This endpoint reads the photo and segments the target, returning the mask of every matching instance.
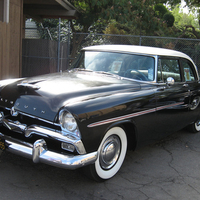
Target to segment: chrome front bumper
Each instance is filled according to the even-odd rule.
[[[1,133],[0,134],[0,138],[2,138],[5,142],[7,152],[8,151],[12,153],[32,159],[34,163],[39,163],[39,162],[58,167],[68,169],[74,169],[82,167],[95,162],[97,158],[98,153],[97,152],[93,152],[88,154],[76,155],[69,155],[58,153],[48,150],[47,145],[44,139],[40,139],[34,142],[34,144],[27,143],[19,140],[14,139],[8,136],[6,136]]]

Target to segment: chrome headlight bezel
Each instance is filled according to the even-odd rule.
[[[81,138],[80,132],[78,128],[78,126],[76,120],[72,114],[68,111],[66,109],[62,109],[59,113],[58,121],[60,125],[62,132],[63,135],[70,134],[71,134],[77,137]]]

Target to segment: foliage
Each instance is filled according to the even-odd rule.
[[[157,17],[161,19],[165,22],[167,23],[167,27],[172,27],[174,23],[175,19],[172,13],[162,4],[156,4],[154,7],[155,13]]]
[[[140,0],[142,1],[134,0],[72,0],[68,0],[76,7],[80,14],[79,18],[76,20],[71,20],[71,26],[72,32],[82,32],[86,33],[90,32],[90,35],[79,35],[73,34],[71,39],[74,41],[72,41],[73,47],[71,56],[74,57],[77,51],[77,48],[82,45],[83,41],[89,44],[89,40],[93,39],[93,44],[103,43],[106,41],[111,40],[108,36],[106,39],[102,37],[95,37],[94,33],[116,34],[125,35],[144,35],[151,36],[180,37],[197,38],[198,34],[194,25],[195,20],[189,18],[191,21],[190,25],[183,24],[188,20],[188,17],[184,18],[185,16],[181,14],[181,16],[177,13],[180,11],[173,12],[173,8],[178,9],[174,6],[182,0]],[[68,33],[68,20],[63,20],[61,24],[61,31],[63,36]],[[58,26],[58,21],[53,21],[52,25],[48,20],[43,22],[43,27],[54,27]],[[171,5],[172,13],[162,4],[167,2]],[[115,37],[111,42],[118,43],[120,42]],[[167,44],[166,42],[165,46],[169,45],[172,49],[173,44]],[[57,38],[52,33],[51,33],[53,38]],[[57,33],[57,30],[54,32]]]
[[[195,16],[195,15],[190,12],[189,14],[183,13],[183,11],[181,11],[179,6],[176,6],[172,11],[172,12],[175,17],[174,27],[176,28],[175,31],[176,29],[175,33],[178,35],[175,35],[179,37],[190,38],[198,39],[200,38],[199,25],[197,20]]]
[[[187,6],[189,7],[190,11],[196,12],[197,14],[198,22],[200,27],[200,0],[184,0]],[[179,0],[174,0],[177,1],[181,1]],[[169,1],[174,1],[172,0],[171,0]]]
[[[192,13],[187,14],[182,12],[184,11],[180,10],[180,6],[178,5],[172,10],[173,16],[174,14],[175,20],[174,25],[177,27],[182,27],[190,25],[196,28],[196,29],[199,28],[198,21],[196,19],[195,15]]]
[[[44,19],[42,23],[40,23],[36,21],[36,24],[38,28],[38,30],[42,39],[56,39],[57,37],[57,31],[58,23],[59,23],[58,19]],[[52,32],[48,29],[55,29],[55,31],[53,30]]]
[[[186,4],[189,8],[198,7],[200,7],[200,1],[198,0],[184,0]]]
[[[173,8],[178,5],[180,5],[182,0],[167,0],[169,1],[165,2]]]
[[[155,12],[156,16],[162,19],[165,14],[166,12],[167,14],[168,10],[163,4],[156,4],[154,7]]]
[[[99,1],[95,0],[69,0],[77,9],[80,13],[79,19],[71,21],[71,27],[73,32],[83,32],[102,33],[106,28],[106,32],[113,32],[116,34],[123,34],[127,33],[136,34],[154,35],[156,31],[157,32],[166,28],[166,24],[160,19],[168,9],[160,3],[167,2],[164,0],[141,0],[143,1],[133,0],[128,1],[126,0],[103,0]],[[58,20],[46,20],[42,23],[44,27],[54,27],[58,26]],[[128,30],[123,30],[122,26],[127,27],[131,27],[132,31]],[[116,25],[112,26],[112,22],[113,20],[117,22],[118,26],[117,28]],[[50,37],[46,34],[42,33],[43,38]],[[62,28],[67,27],[65,22]],[[118,30],[119,24],[121,24],[120,28]],[[156,6],[151,6],[156,4]],[[148,22],[151,21],[151,23]]]
[[[174,22],[174,18],[173,15],[164,5],[158,4],[153,7],[149,5],[151,9],[152,15],[148,15],[147,18],[146,18],[142,16],[138,18],[142,21],[138,21],[134,20],[134,23],[123,23],[123,24],[118,21],[114,20],[110,21],[110,22],[104,32],[106,34],[121,34],[142,35],[146,35],[151,36],[149,35],[169,36],[173,31],[168,27],[172,27]],[[149,23],[149,19],[151,19],[151,23]],[[165,18],[162,17],[165,16]]]
[[[120,34],[135,34],[142,35],[140,34],[149,35],[154,35],[156,31],[162,30],[168,27],[167,25],[155,15],[154,5],[161,2],[161,0],[144,0],[140,1],[136,0],[100,0],[70,0],[70,2],[77,8],[80,13],[79,19],[75,20],[71,24],[73,33],[78,31],[83,32],[93,31],[91,32],[103,32],[102,28],[106,31],[103,33]],[[78,38],[73,37],[73,44],[76,44],[76,46],[81,45],[82,41],[85,38],[82,36]],[[73,46],[72,57],[76,54],[76,47]],[[116,23],[112,22],[115,21]]]
[[[158,29],[159,25],[159,21],[155,14],[153,6],[151,6],[160,1],[150,0],[142,0],[144,1],[132,0],[129,1],[125,0],[103,0],[99,1],[95,0],[71,0],[70,2],[78,9],[81,14],[79,18],[76,22],[77,24],[82,25],[82,31],[87,32],[90,26],[92,26],[97,20],[102,19],[106,20],[108,22],[111,20],[115,20],[121,24],[126,24],[130,26],[133,26],[138,29],[143,30],[143,29],[151,31]],[[151,23],[149,23],[149,19],[151,19]]]
[[[172,14],[169,12],[168,12],[164,14],[163,19],[164,20],[166,21],[168,27],[172,27],[174,23],[175,19],[173,15],[174,14]]]
[[[59,20],[57,19],[43,19],[42,23],[36,21],[36,24],[38,28],[39,34],[40,32],[41,39],[45,39],[56,40],[58,39],[58,32]],[[68,20],[62,20],[60,24],[61,28],[60,37],[61,35],[61,41],[66,41],[66,37],[68,34],[69,29],[68,28]]]
[[[112,20],[108,25],[103,32],[103,33],[108,34],[124,35],[125,35],[129,34],[131,30],[129,29],[131,28],[129,28],[124,25],[118,23],[114,20]]]

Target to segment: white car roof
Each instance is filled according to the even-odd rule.
[[[103,51],[116,52],[133,53],[142,54],[146,54],[154,56],[156,55],[163,56],[169,56],[186,58],[193,62],[191,58],[187,55],[181,52],[173,50],[163,48],[151,47],[146,46],[128,45],[99,45],[95,46],[91,46],[83,48],[83,50],[96,51]]]

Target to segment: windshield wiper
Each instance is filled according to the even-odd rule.
[[[102,71],[95,71],[87,69],[81,68],[76,68],[73,70],[82,71],[91,72],[95,73],[100,74],[111,76],[118,79],[121,79],[121,76],[108,72]]]
[[[93,72],[93,70],[90,70],[82,68],[74,68],[70,70],[75,71],[80,71]]]
[[[96,73],[102,74],[109,75],[113,76],[114,74],[108,72],[102,71],[93,71]]]
[[[93,72],[93,70],[91,70],[83,68],[77,68],[78,71],[82,71]]]
[[[114,77],[118,79],[121,79],[121,76],[108,72],[102,71],[93,71],[96,73],[107,75]]]

